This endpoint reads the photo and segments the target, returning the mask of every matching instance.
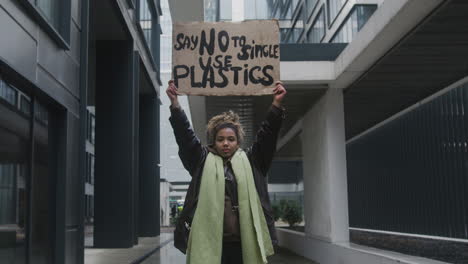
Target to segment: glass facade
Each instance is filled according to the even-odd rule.
[[[310,16],[316,7],[319,1],[317,0],[305,0],[306,11],[305,20],[306,22],[308,18]]]
[[[325,15],[323,7],[319,12],[314,21],[307,35],[307,42],[310,43],[320,43],[325,35],[326,28],[325,23]]]
[[[4,99],[5,100],[9,103],[13,105],[16,105],[17,103],[17,98],[18,94],[16,90],[6,83],[0,80],[0,98]]]
[[[144,35],[145,38],[149,46],[150,47],[151,47],[152,39],[152,14],[148,6],[148,0],[140,0],[139,3],[139,15],[140,25],[143,31]]]
[[[220,11],[219,12],[219,21],[231,21],[232,19],[232,1],[234,0],[219,0]]]
[[[35,0],[35,4],[41,12],[54,27],[58,28],[59,26],[59,7],[60,1],[58,0]]]
[[[334,21],[338,15],[341,10],[348,0],[327,0],[328,19],[328,25],[330,26]]]
[[[27,255],[35,263],[52,263],[55,210],[54,206],[55,196],[54,186],[55,180],[50,167],[52,157],[49,126],[49,111],[45,106],[37,102],[34,105],[34,114],[31,116],[31,99],[20,91],[7,83],[0,78],[0,175],[0,263],[26,263]],[[28,243],[31,247],[27,250]],[[33,126],[33,134],[31,130]]]
[[[160,32],[158,24],[158,18],[155,10],[154,9],[154,4],[151,3],[152,0],[139,0],[138,5],[138,10],[139,24],[142,31],[145,39],[147,43],[154,62],[159,62],[160,57],[159,46],[160,36]]]
[[[362,28],[375,11],[377,9],[377,5],[356,5],[353,9],[348,17],[345,21],[340,27],[335,35],[330,42],[335,43],[348,43],[352,41],[354,37]]]
[[[244,15],[246,20],[257,19],[268,19],[270,14],[268,0],[250,0],[244,2],[244,7],[245,13]]]

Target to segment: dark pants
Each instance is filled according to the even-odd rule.
[[[222,257],[221,264],[241,264],[243,263],[242,256],[242,250],[241,243],[239,242],[225,242],[224,244],[223,242]]]

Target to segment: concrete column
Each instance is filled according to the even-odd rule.
[[[349,241],[349,235],[347,185],[345,141],[343,95],[341,89],[329,89],[323,96],[306,114],[303,119],[303,128],[301,136],[302,141],[304,184],[304,204],[305,228],[306,236],[333,243]]]

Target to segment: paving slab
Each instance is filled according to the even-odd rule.
[[[129,264],[133,263],[154,264],[185,264],[185,255],[173,246],[173,235],[169,233],[162,233],[161,236],[150,238],[139,238],[139,244],[131,248],[125,249],[108,249],[86,248],[85,251],[85,264]],[[280,247],[275,255],[269,258],[269,263],[274,264],[317,264],[317,263],[306,259]]]

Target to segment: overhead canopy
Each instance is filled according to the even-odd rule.
[[[346,134],[347,140],[369,128],[468,75],[468,2],[464,0],[444,1],[441,7],[426,18],[422,23],[406,36],[384,56],[379,60],[359,79],[346,89],[344,98],[345,104]]]

